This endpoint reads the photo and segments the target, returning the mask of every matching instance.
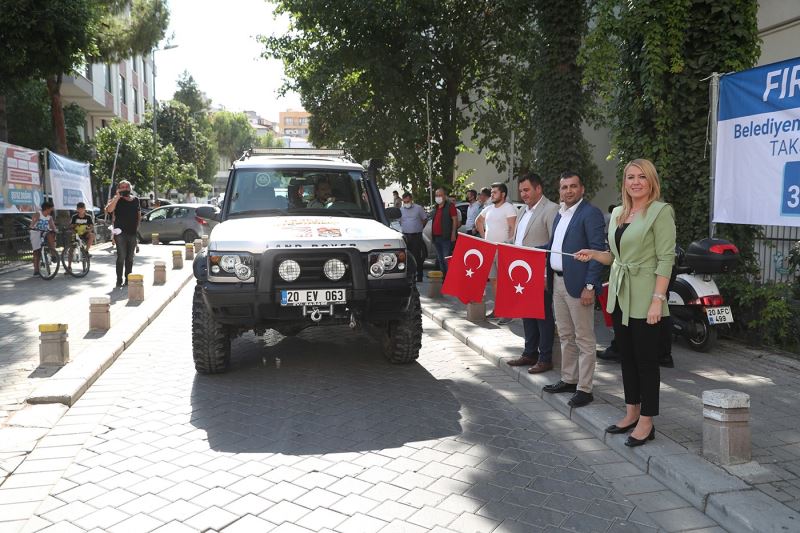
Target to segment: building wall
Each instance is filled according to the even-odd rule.
[[[281,135],[297,137],[308,137],[309,131],[309,123],[311,114],[302,110],[288,110],[279,113],[279,131]]]

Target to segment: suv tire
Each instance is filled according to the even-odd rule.
[[[196,371],[201,374],[215,374],[225,372],[229,366],[231,350],[231,335],[226,327],[216,322],[208,310],[203,299],[201,286],[197,284],[194,291],[192,307],[192,352]]]
[[[384,355],[392,364],[406,364],[414,362],[419,356],[422,342],[422,322],[420,298],[416,286],[413,286],[408,307],[404,312],[400,320],[390,321],[384,334]]]

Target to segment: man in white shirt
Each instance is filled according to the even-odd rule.
[[[475,222],[483,207],[478,201],[478,194],[476,190],[472,189],[467,192],[467,201],[469,205],[467,209],[467,216],[465,224],[458,230],[471,235],[477,235],[475,228]]]
[[[489,242],[513,244],[517,215],[517,210],[512,204],[506,201],[508,189],[504,183],[494,183],[491,187],[491,204],[482,210],[476,221],[476,227],[481,236]],[[496,295],[497,271],[497,258],[495,258],[489,277],[492,288],[493,295]],[[486,317],[492,319],[496,318],[493,311]]]
[[[592,388],[596,357],[596,340],[594,330],[594,318],[595,288],[600,286],[603,266],[594,260],[584,264],[558,252],[574,253],[586,246],[591,249],[606,250],[603,213],[583,198],[585,190],[580,176],[574,172],[564,172],[561,176],[559,187],[562,204],[554,223],[548,265],[548,286],[552,289],[554,315],[559,334],[562,354],[561,380],[542,389],[549,393],[575,393],[568,402],[571,407],[581,407],[593,401]]]

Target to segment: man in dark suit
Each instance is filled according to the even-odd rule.
[[[574,172],[565,172],[561,175],[559,188],[561,200],[561,207],[554,221],[548,264],[548,287],[552,289],[554,314],[561,345],[562,361],[560,382],[543,387],[545,392],[553,393],[574,392],[568,404],[573,407],[581,407],[593,401],[592,389],[596,358],[596,340],[594,330],[594,309],[596,289],[600,287],[603,266],[594,260],[584,264],[558,252],[573,253],[586,247],[597,250],[606,250],[605,223],[602,212],[583,198],[585,190],[580,176]]]

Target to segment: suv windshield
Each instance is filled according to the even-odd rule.
[[[235,170],[229,196],[227,216],[247,215],[316,214],[329,214],[333,216],[373,216],[366,191],[362,184],[362,172],[331,169],[299,169],[295,168],[279,169],[258,169],[244,168]]]

